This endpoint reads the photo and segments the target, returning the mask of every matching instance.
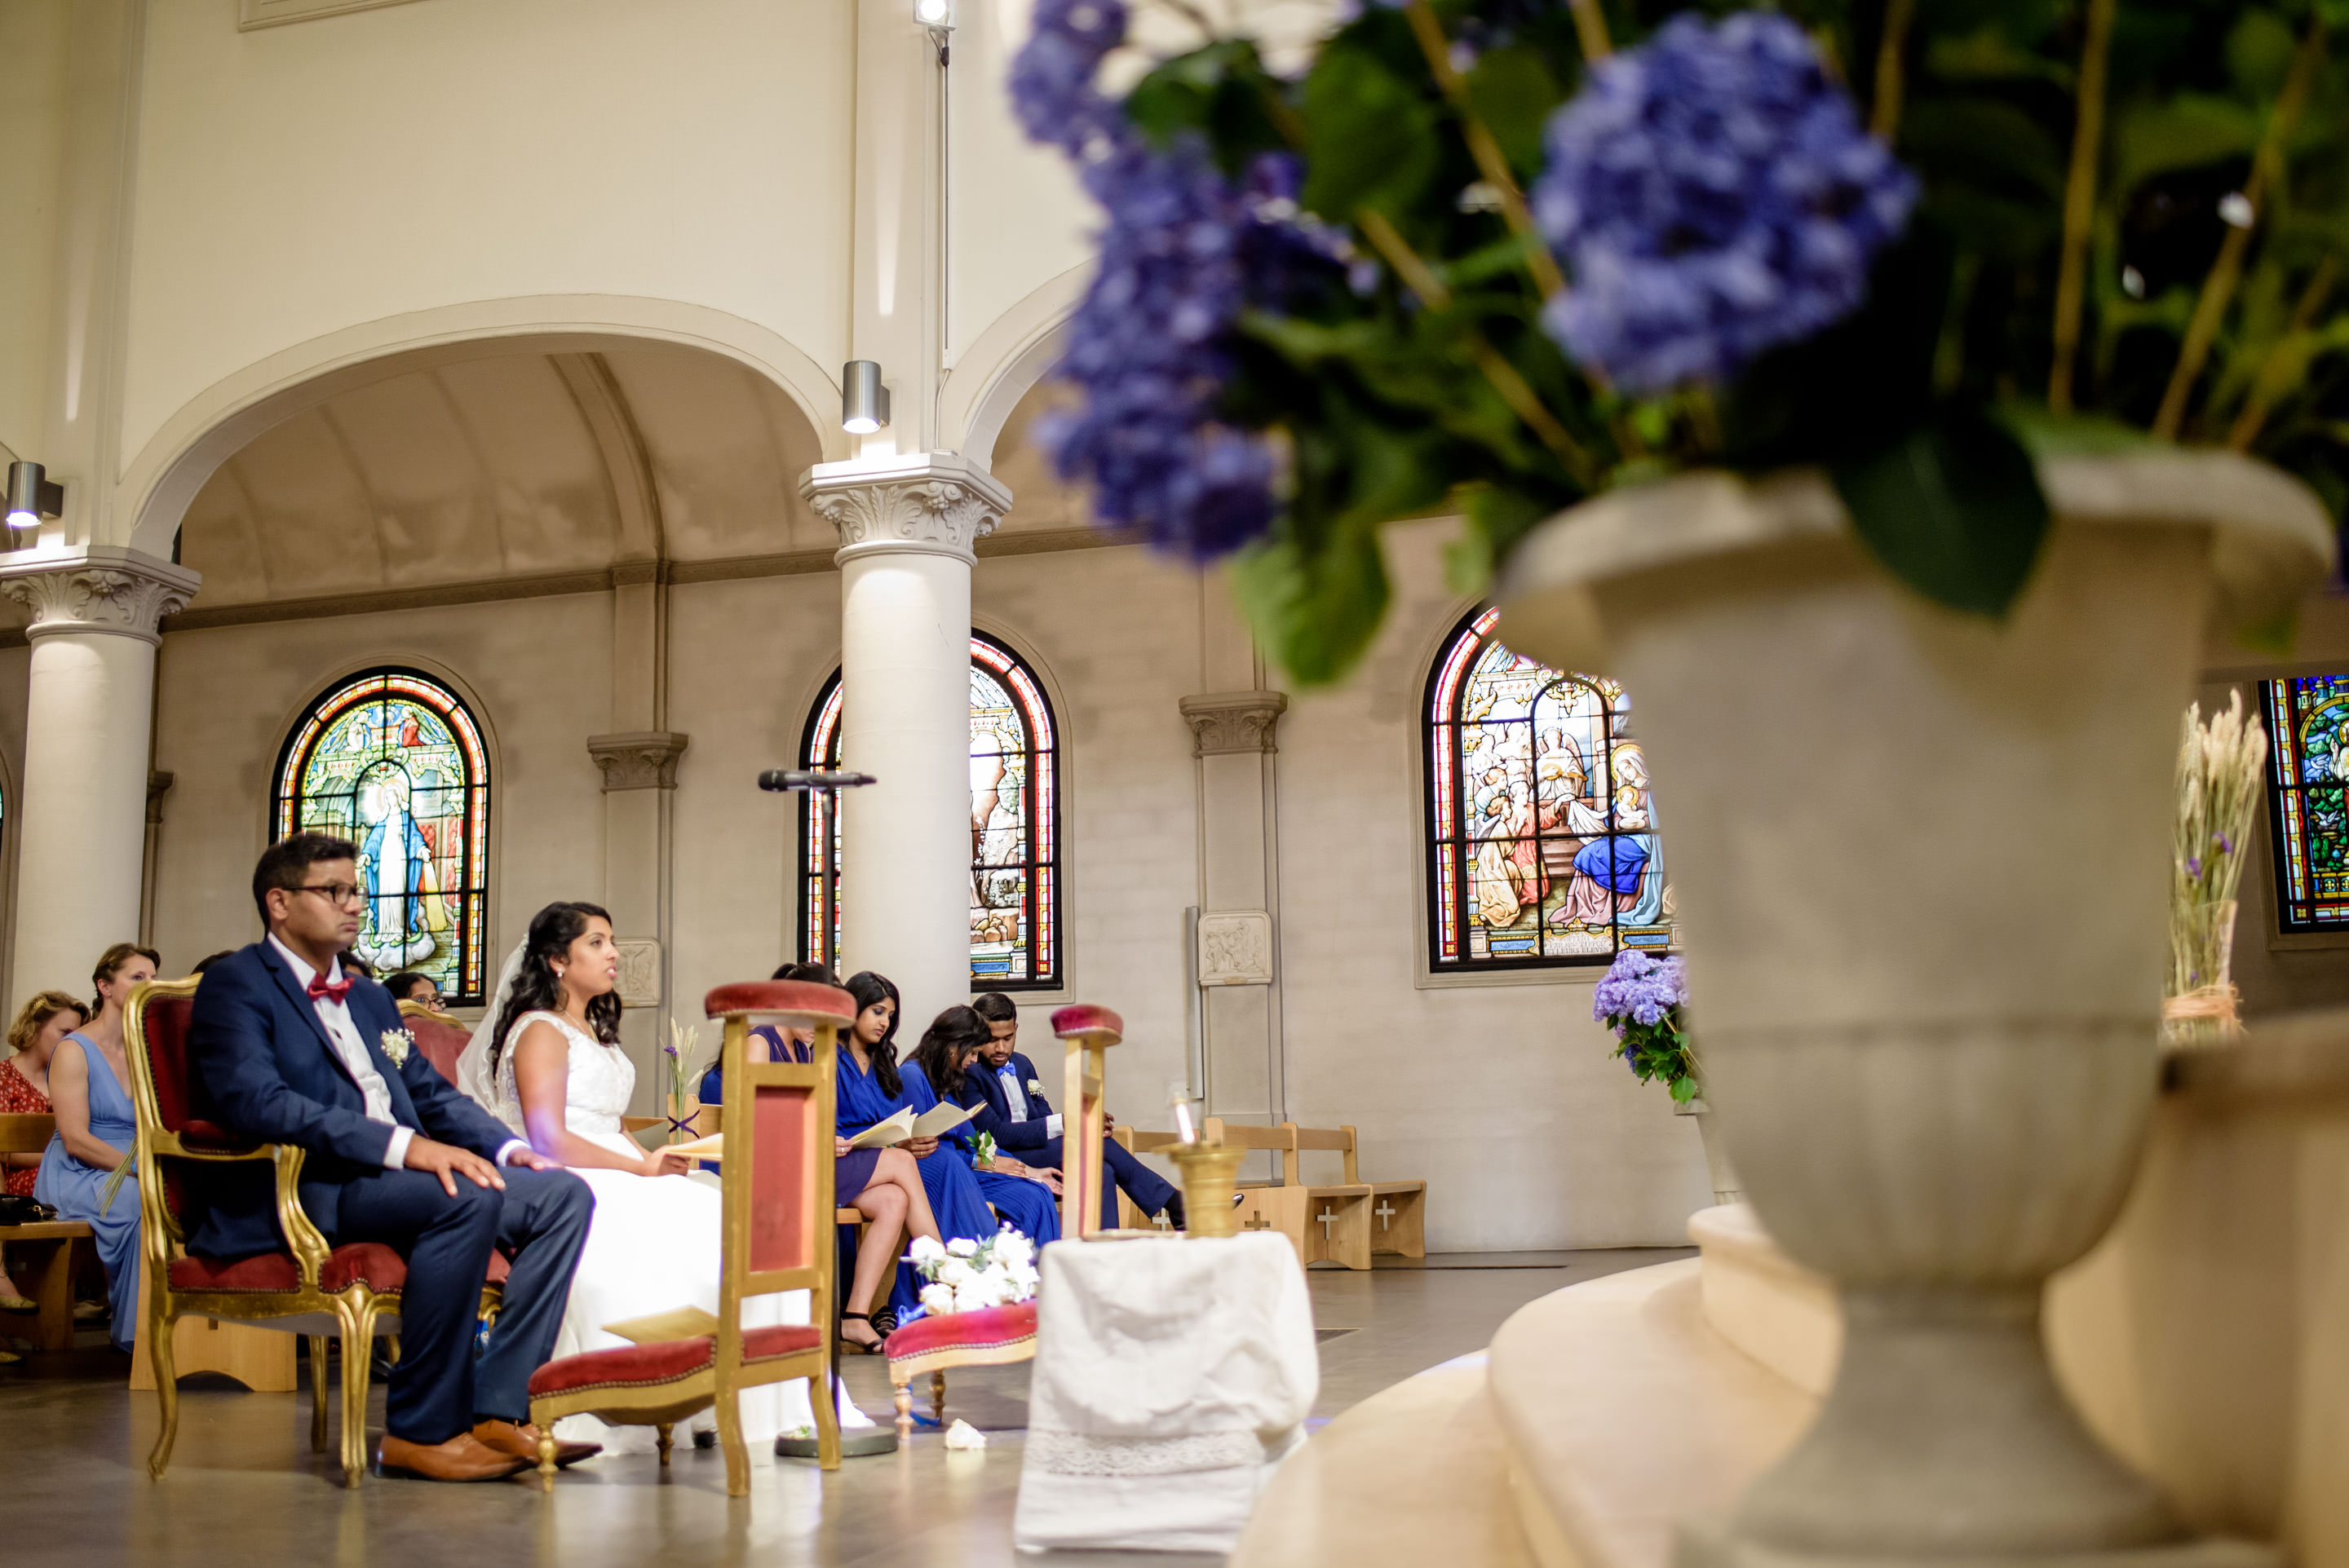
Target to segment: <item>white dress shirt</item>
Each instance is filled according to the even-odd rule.
[[[998,1076],[1005,1089],[1010,1112],[1010,1120],[1017,1122],[1030,1119],[1028,1101],[1017,1069],[1008,1063],[998,1069]],[[1048,1139],[1061,1137],[1063,1129],[1063,1116],[1060,1113],[1050,1113],[1046,1117]]]
[[[363,1095],[365,1117],[393,1128],[382,1161],[387,1169],[401,1169],[417,1131],[395,1121],[388,1089],[356,1026],[346,1001],[326,995],[310,997],[313,1009],[345,1068]],[[289,966],[297,986],[306,992],[317,972],[272,933],[269,942]],[[513,1152],[528,1146],[523,1140],[511,1140],[497,1151],[496,1163],[505,1165]],[[330,984],[341,978],[339,961],[336,960],[328,978]]]

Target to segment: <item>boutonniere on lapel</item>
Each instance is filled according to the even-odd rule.
[[[395,1067],[404,1068],[415,1043],[414,1035],[407,1027],[383,1031],[379,1038],[379,1045],[383,1052]]]
[[[1041,1096],[1044,1091],[1044,1087],[1039,1078],[1030,1078],[1028,1084],[1028,1090],[1031,1095]]]

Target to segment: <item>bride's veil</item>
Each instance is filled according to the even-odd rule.
[[[457,1088],[495,1116],[499,1113],[497,1088],[492,1064],[492,1049],[497,1026],[520,976],[527,949],[526,940],[512,950],[501,968],[498,984],[484,1013],[457,1064]]]

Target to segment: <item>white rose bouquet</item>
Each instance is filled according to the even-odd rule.
[[[906,1259],[926,1283],[919,1294],[925,1314],[935,1316],[1030,1301],[1034,1297],[1040,1275],[1035,1264],[1036,1249],[1030,1238],[1007,1225],[983,1243],[959,1238],[943,1243],[928,1238],[915,1239]]]

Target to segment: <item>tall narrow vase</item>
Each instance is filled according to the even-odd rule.
[[[1674,882],[1709,1099],[1749,1202],[1786,1251],[1837,1283],[1847,1326],[1837,1378],[1812,1429],[1726,1518],[1683,1530],[1683,1564],[1901,1563],[2132,1557],[2259,1562],[2252,1549],[2188,1542],[2153,1490],[2093,1440],[2054,1385],[2036,1332],[2042,1283],[2096,1241],[2125,1194],[2156,1085],[2167,912],[2166,882],[2176,731],[2214,615],[2237,624],[2285,608],[2322,577],[2333,552],[2329,520],[2304,486],[2249,459],[2166,451],[2049,462],[2041,476],[2058,520],[2027,591],[2003,624],[1939,609],[1896,583],[1862,552],[1825,477],[1799,470],[1759,481],[1703,473],[1604,497],[1545,525],[1513,557],[1504,582],[1501,636],[1519,653],[1622,679],[1671,826]]]

